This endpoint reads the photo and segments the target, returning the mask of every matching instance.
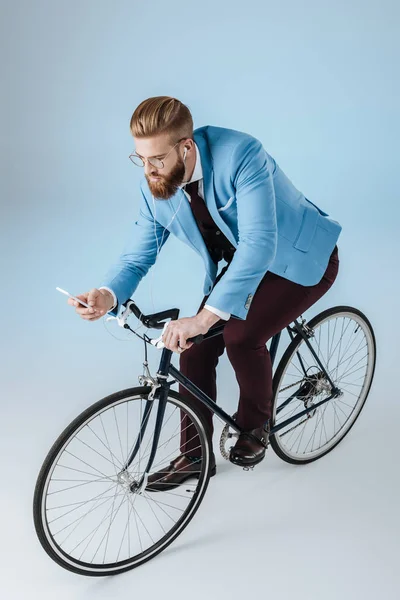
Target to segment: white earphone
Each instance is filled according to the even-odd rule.
[[[152,194],[153,214],[153,221],[155,237],[157,247],[156,260],[161,249],[163,242],[165,232],[175,219],[176,215],[179,211],[182,201],[186,194],[182,192],[180,201],[176,211],[174,212],[170,221],[164,229],[162,235],[160,244],[157,237],[156,226],[156,205],[155,200]],[[151,271],[150,294],[151,298],[154,311],[155,309],[153,294],[152,295],[154,271],[156,267]],[[183,160],[185,163],[188,149],[185,147],[184,149]]]

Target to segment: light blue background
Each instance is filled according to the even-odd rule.
[[[1,1],[2,90],[1,101],[1,306],[2,431],[0,442],[4,511],[11,541],[8,559],[24,545],[35,556],[24,583],[36,582],[62,597],[60,582],[78,583],[44,558],[31,529],[30,498],[39,466],[55,438],[71,419],[93,401],[116,390],[136,385],[143,354],[140,340],[128,338],[114,323],[81,321],[54,287],[59,286],[77,295],[97,285],[122,248],[138,210],[140,170],[127,159],[134,146],[128,125],[133,111],[144,98],[167,94],[181,99],[192,111],[195,127],[210,124],[246,131],[259,138],[297,188],[344,226],[339,241],[340,271],[334,287],[304,315],[309,318],[326,307],[341,304],[357,306],[368,316],[375,330],[379,350],[376,377],[362,424],[354,430],[352,464],[344,449],[333,454],[309,479],[317,495],[323,473],[343,474],[343,465],[365,470],[357,488],[363,501],[373,487],[384,492],[389,481],[388,460],[398,452],[394,427],[399,414],[396,378],[398,368],[399,220],[399,4],[389,0],[346,0],[216,1],[39,1]],[[141,284],[134,298],[145,313],[178,305],[182,316],[195,314],[202,297],[203,265],[198,255],[171,237],[151,273]],[[365,586],[362,598],[374,597],[383,577],[393,591],[390,556],[393,540],[380,536],[394,529],[386,496],[373,505],[374,509],[384,504],[388,520],[381,524],[372,510],[360,524],[360,531],[375,522],[374,540],[388,551],[375,571],[372,553],[360,558],[360,569],[370,565],[369,579],[356,574]],[[327,598],[328,572],[302,579],[307,563],[298,562],[300,551],[289,566],[295,570],[293,593],[299,598],[308,597],[309,581],[314,579],[315,593]],[[220,405],[233,412],[237,401],[237,385],[226,355],[219,366]],[[334,599],[346,593],[346,580],[332,578],[328,587]],[[79,597],[95,597],[100,589],[80,580]],[[375,467],[373,484],[368,469],[372,452],[383,452]],[[253,567],[259,578],[266,571],[262,560]],[[153,349],[149,358],[154,371],[160,355]],[[192,554],[195,565],[207,557],[206,553]],[[345,486],[352,486],[354,471],[349,470]],[[274,484],[279,508],[279,476]],[[220,501],[218,495],[212,510],[221,510]],[[7,597],[19,597],[14,586]],[[354,553],[366,549],[361,540]],[[375,417],[384,420],[375,431]],[[72,587],[62,588],[69,598]],[[211,593],[206,585],[198,593]]]

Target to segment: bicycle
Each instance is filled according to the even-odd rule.
[[[145,334],[141,336],[128,325],[127,319],[133,313],[146,328],[162,329],[167,320],[179,318],[179,309],[172,309],[144,316],[132,300],[128,300],[121,315],[117,318],[118,324],[144,340],[145,357],[143,375],[138,376],[140,387],[129,388],[110,395],[91,405],[71,422],[56,440],[44,461],[37,478],[33,501],[34,525],[41,544],[49,556],[62,567],[79,574],[93,576],[115,575],[137,567],[157,555],[174,541],[197,512],[208,486],[210,477],[212,446],[206,434],[203,418],[182,395],[170,389],[175,382],[180,383],[225,422],[219,442],[222,457],[229,458],[229,443],[239,436],[241,429],[228,414],[171,364],[172,351],[164,348],[156,376],[152,378],[147,361],[147,344],[156,342]],[[267,443],[283,461],[295,464],[307,464],[320,458],[336,447],[352,428],[364,405],[373,381],[376,359],[376,342],[371,324],[362,312],[350,306],[336,306],[320,313],[307,323],[302,317],[293,321],[294,327],[286,326],[290,341],[273,376],[273,411]],[[181,420],[187,417],[194,424],[199,439],[202,461],[196,483],[189,480],[172,490],[153,493],[145,488],[151,470],[157,471],[178,455]],[[195,343],[222,333],[225,324],[218,324],[205,334],[190,339]],[[270,340],[270,356],[274,363],[282,330]],[[356,380],[348,381],[353,374]]]

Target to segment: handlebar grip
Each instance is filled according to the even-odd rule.
[[[179,309],[175,308],[145,316],[140,310],[133,300],[129,299],[128,301],[122,304],[126,310],[129,309],[128,312],[132,312],[144,325],[150,328],[161,329],[165,326],[165,318],[178,319],[179,315]],[[200,344],[203,340],[204,336],[203,334],[199,334],[187,340],[196,344]]]
[[[192,342],[196,344],[200,344],[203,340],[204,337],[203,334],[199,334],[191,338],[188,338],[187,341]]]

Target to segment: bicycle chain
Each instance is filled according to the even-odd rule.
[[[294,382],[296,383],[290,384],[287,386],[283,388],[280,388],[279,392],[284,391],[290,388],[290,387],[294,387],[294,386],[298,385],[298,382]]]

